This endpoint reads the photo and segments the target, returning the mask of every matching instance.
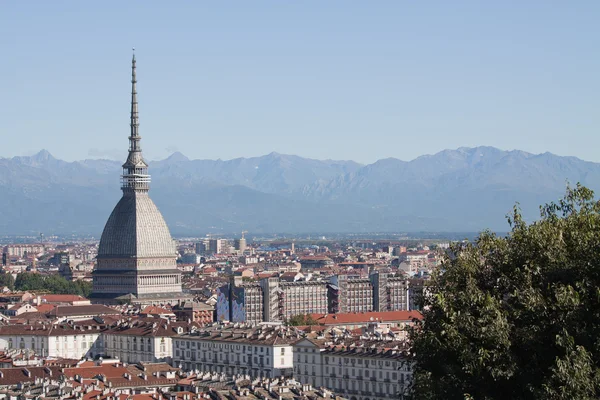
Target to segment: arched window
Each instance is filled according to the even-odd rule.
[[[8,349],[12,349],[13,347],[13,339],[11,338],[9,338],[8,343]]]
[[[25,345],[24,338],[20,338],[20,342],[19,347],[20,349],[24,349],[25,347]]]

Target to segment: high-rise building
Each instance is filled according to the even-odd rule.
[[[240,239],[235,239],[234,242],[234,246],[235,248],[238,252],[243,254],[247,247],[247,242],[244,236],[245,232],[244,230]]]
[[[200,241],[196,243],[195,244],[195,253],[200,255],[204,255],[207,251],[209,246],[208,245],[208,241]]]
[[[213,254],[221,254],[226,243],[226,241],[222,239],[210,239],[209,242],[209,252]]]
[[[409,281],[401,277],[390,277],[387,273],[377,271],[369,276],[373,286],[373,294],[374,298],[373,303],[374,307],[374,311],[387,311],[410,310],[409,292],[410,286]]]
[[[241,276],[236,276],[231,278],[230,283],[218,288],[217,293],[216,315],[217,321],[244,322],[257,324],[263,321],[263,291],[259,282],[254,281],[248,282],[244,282]]]
[[[352,278],[345,274],[331,277],[330,281],[331,283],[328,294],[329,308],[330,313],[366,312],[373,311],[373,286],[368,278]]]
[[[132,61],[132,89],[129,146],[129,153],[127,159],[123,165],[122,186],[123,195],[108,219],[101,237],[97,258],[97,264],[93,274],[93,289],[92,298],[94,302],[111,303],[127,301],[140,304],[174,303],[182,299],[181,274],[176,267],[176,249],[165,220],[156,206],[149,196],[150,180],[147,164],[142,155],[140,143],[138,109],[136,82],[136,62],[134,54]]]

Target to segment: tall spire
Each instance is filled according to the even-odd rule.
[[[132,65],[132,77],[131,106],[130,125],[131,129],[130,140],[130,151],[141,150],[139,143],[139,139],[141,139],[139,135],[139,118],[138,111],[137,92],[136,83],[137,85],[136,74],[136,69],[135,48],[133,48]]]
[[[131,98],[130,133],[129,140],[129,153],[126,161],[123,165],[122,186],[123,193],[148,192],[149,188],[150,177],[147,170],[147,165],[142,155],[140,143],[141,137],[139,134],[139,117],[138,113],[136,68],[135,49],[133,49],[132,66],[132,74],[131,85],[132,83]]]

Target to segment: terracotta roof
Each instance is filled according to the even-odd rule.
[[[171,386],[177,383],[177,378],[168,378],[163,375],[157,374],[157,376],[150,372],[145,371],[136,365],[131,365],[125,366],[121,364],[107,364],[91,367],[87,367],[65,368],[62,373],[69,378],[73,378],[78,375],[85,379],[98,379],[102,376],[105,382],[110,382],[113,387],[140,387],[163,386]],[[168,369],[162,369],[159,371],[176,371],[169,366]],[[146,376],[144,380],[144,373]]]
[[[54,309],[56,306],[57,305],[49,304],[41,304],[36,307],[39,313],[47,313]]]
[[[5,386],[10,385],[15,385],[21,382],[32,382],[37,378],[57,378],[61,372],[61,367],[18,367],[16,368],[1,368],[2,378],[0,379],[1,385]]]
[[[173,314],[171,310],[168,310],[164,308],[156,306],[146,306],[141,312],[141,314],[150,314],[154,315],[169,314]]]
[[[49,295],[44,295],[40,296],[41,300],[46,302],[49,303],[58,303],[65,302],[63,303],[78,301],[86,301],[87,299],[83,297],[78,295],[64,294],[47,294]]]
[[[58,317],[64,317],[84,315],[116,315],[120,314],[120,312],[106,306],[98,304],[92,305],[68,306],[58,306],[50,312],[50,315]]]
[[[418,311],[388,311],[384,312],[347,313],[329,314],[313,314],[310,316],[323,325],[337,325],[363,323],[375,321],[383,322],[400,321],[411,321],[414,319],[422,319],[422,314]]]
[[[148,318],[146,319],[140,318],[129,322],[125,322],[116,326],[112,326],[104,332],[105,334],[126,335],[130,335],[148,337],[167,337],[176,336],[179,329],[177,328],[182,328],[184,332],[188,332],[192,326],[199,326],[195,323],[189,324],[186,322],[180,321],[167,323],[167,320],[163,319]]]

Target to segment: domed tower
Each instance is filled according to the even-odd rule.
[[[123,166],[122,185],[123,196],[117,204],[108,219],[101,237],[98,252],[96,268],[93,273],[93,292],[91,297],[95,302],[112,303],[127,301],[144,304],[176,302],[181,298],[181,273],[176,267],[176,249],[165,220],[156,206],[149,196],[150,177],[147,164],[142,155],[140,143],[138,109],[136,85],[136,62],[134,53],[132,61],[132,90],[129,145],[129,154]]]

